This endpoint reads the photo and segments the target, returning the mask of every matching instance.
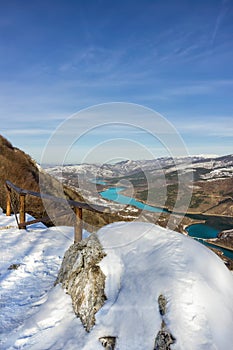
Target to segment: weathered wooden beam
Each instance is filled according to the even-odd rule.
[[[35,223],[39,221],[46,221],[50,218],[46,217],[41,219],[37,219],[26,222],[25,198],[27,194],[29,195],[52,201],[53,202],[63,204],[68,204],[74,207],[75,215],[76,215],[76,219],[74,227],[74,242],[80,242],[82,239],[83,222],[82,221],[82,209],[86,209],[90,211],[97,212],[102,212],[110,214],[111,210],[104,206],[97,205],[93,205],[83,202],[79,202],[72,200],[68,200],[65,198],[61,198],[46,194],[23,189],[15,185],[8,180],[6,182],[6,188],[8,189],[8,193],[13,190],[19,194],[20,200],[19,221],[18,225],[20,229],[26,229],[26,226]],[[66,214],[66,211],[61,213],[61,216]],[[9,204],[10,202],[10,196],[9,198]],[[11,208],[7,210],[10,211]]]
[[[25,221],[26,219],[25,202],[25,199],[26,195],[21,193],[20,196],[19,200],[20,204],[19,215],[19,229],[26,229]]]
[[[25,194],[25,195],[27,194],[27,190],[22,189],[18,187],[8,180],[6,180],[6,186],[15,190],[15,192],[17,192],[19,194]]]
[[[19,194],[29,195],[41,198],[42,199],[51,200],[51,201],[66,205],[67,203],[72,206],[74,207],[86,209],[92,211],[102,212],[107,210],[108,208],[107,207],[93,204],[93,205],[83,202],[78,202],[74,200],[70,200],[65,198],[57,197],[50,195],[33,191],[20,188],[13,184],[8,180],[6,182],[7,187],[11,188],[17,192]]]
[[[76,221],[75,220],[74,231],[74,243],[77,243],[81,241],[82,239],[83,222],[82,221],[82,208],[79,208],[75,207]]]
[[[6,216],[11,216],[11,202],[10,191],[6,186]]]

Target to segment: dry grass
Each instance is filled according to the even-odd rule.
[[[16,185],[24,189],[40,192],[40,181],[42,181],[42,186],[43,192],[49,194],[60,197],[62,192],[63,197],[78,201],[83,201],[82,197],[74,190],[66,186],[62,186],[60,182],[45,172],[39,172],[38,167],[31,157],[19,149],[12,146],[10,142],[0,135],[0,206],[5,212],[6,208],[6,192],[5,183],[7,179]],[[42,218],[46,213],[42,200],[38,198],[30,196],[26,196],[26,211],[36,218]],[[88,211],[84,211],[84,220],[87,226],[91,226],[93,231],[95,227],[100,227],[107,223],[109,219],[105,214],[92,213]],[[74,225],[74,215],[69,215],[56,220],[56,223],[63,225]],[[56,214],[64,210],[64,206],[56,204],[49,203],[50,207]],[[51,221],[48,225],[54,225]],[[16,211],[19,209],[15,206]]]

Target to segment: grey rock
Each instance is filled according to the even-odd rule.
[[[73,244],[66,252],[55,284],[60,283],[71,297],[74,311],[76,315],[80,318],[86,330],[89,331],[95,325],[95,314],[103,305],[106,299],[104,292],[105,284],[105,277],[98,264],[106,254],[105,254],[99,241],[96,235],[92,233],[92,235],[78,243]]]
[[[165,315],[166,311],[167,300],[166,299],[164,296],[165,295],[160,294],[158,298],[159,310],[161,316]]]
[[[108,350],[113,350],[115,349],[116,341],[116,337],[108,336],[103,337],[99,338],[100,341],[104,348]]]
[[[161,329],[158,333],[155,340],[154,350],[170,350],[170,345],[174,343],[175,343],[175,339],[169,331],[165,329]]]
[[[167,310],[166,305],[167,307],[167,301],[164,295],[162,294],[160,294],[158,298],[159,311],[162,318],[161,328],[157,335],[155,339],[154,348],[153,350],[170,350],[170,345],[174,343],[176,339],[175,338],[167,328],[164,319],[164,315],[166,314]]]
[[[13,264],[9,266],[8,269],[9,270],[17,270],[20,266],[20,264]]]

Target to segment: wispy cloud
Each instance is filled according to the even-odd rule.
[[[222,0],[221,7],[221,8],[216,19],[215,25],[212,36],[212,39],[211,42],[213,46],[215,44],[215,40],[218,32],[222,23],[223,22],[226,15],[229,9],[230,0]]]
[[[227,137],[232,134],[231,122],[233,81],[232,76],[233,51],[231,38],[232,26],[230,19],[232,12],[232,5],[230,0],[207,2],[197,1],[183,7],[183,2],[175,4],[171,2],[165,6],[161,0],[150,4],[146,1],[143,5],[126,2],[119,18],[118,5],[106,6],[101,2],[95,5],[86,4],[82,6],[75,3],[68,7],[65,1],[60,2],[54,18],[54,9],[48,4],[46,6],[53,17],[53,26],[48,20],[50,15],[40,17],[28,7],[19,10],[10,6],[11,11],[0,13],[0,26],[4,34],[0,43],[1,51],[6,53],[0,57],[0,114],[2,130],[23,144],[24,138],[33,145],[36,134],[44,141],[43,135],[47,135],[71,115],[82,108],[105,102],[118,101],[133,102],[148,106],[165,114],[168,110],[167,116],[176,115],[175,124],[185,135],[203,134]],[[85,115],[76,128],[85,129],[86,123],[93,117]],[[96,129],[95,136],[111,134],[112,130]],[[135,115],[131,120],[137,122],[144,117]],[[223,115],[211,117],[212,113],[223,111]],[[40,14],[44,13],[44,6],[39,4]],[[123,129],[119,127],[119,133],[126,134]],[[150,124],[146,122],[146,126],[150,131]],[[114,120],[113,112],[108,115]],[[18,34],[18,27],[24,36]]]
[[[81,76],[88,74],[88,75],[92,75],[92,79],[94,78],[93,75],[107,74],[114,71],[114,69],[119,69],[121,63],[122,63],[125,53],[125,48],[115,48],[107,49],[102,46],[91,46],[81,48],[70,54],[67,60],[62,62],[58,67],[58,71],[62,73],[77,73]]]
[[[213,117],[209,116],[205,116],[202,118],[195,116],[191,116],[187,114],[186,120],[178,121],[176,124],[177,129],[183,134],[191,134],[195,137],[199,137],[200,135],[204,136],[223,137],[233,137],[233,116],[225,116],[219,115],[218,117],[214,116]]]
[[[31,128],[33,129],[11,129],[4,132],[5,134],[10,136],[13,135],[18,135],[33,136],[46,135],[50,135],[53,131],[54,130],[42,129],[35,129]]]
[[[194,81],[190,81],[188,85],[187,82],[182,84],[182,82],[178,85],[165,89],[165,94],[169,96],[176,96],[181,95],[185,96],[192,95],[205,95],[213,93],[225,87],[233,87],[233,79],[220,79],[218,80],[214,79],[210,79],[212,80]]]

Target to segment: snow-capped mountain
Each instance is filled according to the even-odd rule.
[[[233,173],[233,155],[228,156],[207,158],[203,156],[195,156],[175,158],[161,158],[150,160],[145,160],[134,161],[130,160],[119,162],[115,164],[91,164],[69,165],[51,167],[46,169],[50,174],[55,176],[60,179],[67,178],[67,174],[74,175],[84,176],[88,178],[96,178],[100,177],[104,178],[121,177],[132,175],[142,171],[144,172],[157,173],[163,171],[167,173],[179,170],[184,171],[190,170],[201,174],[197,176],[204,180],[216,178],[220,178],[231,177]]]

